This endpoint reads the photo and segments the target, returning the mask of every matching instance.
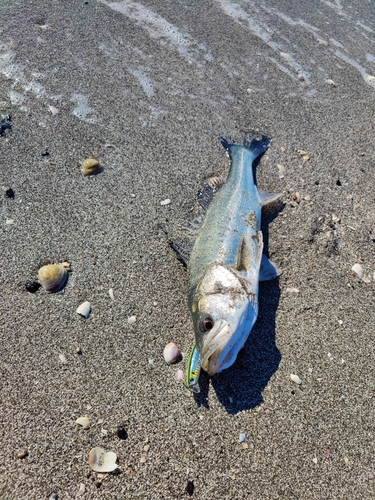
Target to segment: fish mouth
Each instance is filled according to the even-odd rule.
[[[228,342],[232,335],[231,329],[229,323],[221,319],[207,335],[204,346],[200,353],[200,359],[202,368],[210,375],[217,373],[216,366],[216,362],[221,353],[222,350]]]

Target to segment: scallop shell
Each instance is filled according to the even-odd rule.
[[[64,286],[67,280],[68,274],[66,268],[59,264],[50,264],[46,265],[39,269],[38,275],[39,281],[43,288],[49,293],[54,293],[60,291]]]
[[[116,461],[118,456],[113,452],[106,452],[102,447],[96,447],[91,450],[89,456],[89,464],[92,470],[100,473],[107,472],[112,472],[118,468]]]
[[[92,307],[90,302],[86,301],[85,301],[77,308],[76,313],[87,319],[89,317],[91,310]]]
[[[93,158],[89,158],[84,161],[83,166],[83,171],[84,175],[93,175],[98,173],[102,171],[102,166],[99,161]]]
[[[163,353],[164,358],[166,362],[166,363],[171,364],[177,362],[181,357],[181,352],[179,348],[172,342],[169,342],[165,347]]]

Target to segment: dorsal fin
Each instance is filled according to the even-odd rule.
[[[224,182],[222,178],[217,176],[218,177],[211,177],[206,180],[206,184],[203,189],[199,191],[197,195],[197,199],[200,204],[204,210],[207,210],[216,193]]]

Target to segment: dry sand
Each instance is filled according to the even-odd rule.
[[[0,114],[11,114],[13,129],[0,138],[0,186],[14,189],[14,200],[1,193],[0,285],[1,395],[0,499],[176,499],[180,498],[215,499],[368,499],[375,497],[374,426],[374,321],[375,221],[374,202],[375,84],[368,77],[375,74],[375,7],[366,0],[269,1],[179,0],[102,1],[2,0],[0,8]],[[218,136],[240,138],[251,128],[271,136],[273,144],[258,166],[258,185],[269,192],[283,192],[285,207],[278,216],[265,218],[263,227],[270,257],[284,271],[279,280],[261,285],[259,321],[234,366],[212,379],[202,375],[202,393],[196,397],[173,378],[176,368],[184,368],[194,337],[187,304],[187,275],[166,242],[161,222],[175,235],[199,212],[194,197],[207,176],[228,170],[228,161]],[[24,283],[35,280],[41,263],[68,261],[73,269],[63,293],[27,292]],[[100,478],[87,466],[88,453],[97,445],[118,454],[120,472]],[[169,338],[179,345],[185,357],[177,366],[166,366],[161,353]],[[100,175],[83,178],[80,164],[90,154],[98,154],[105,168]],[[92,315],[85,321],[74,312],[85,299],[93,303]],[[355,262],[363,266],[368,283],[350,274]],[[87,431],[79,427],[74,420],[87,414],[92,424]],[[308,151],[310,158],[305,164],[297,150]],[[302,378],[299,387],[290,378],[291,372]],[[23,449],[29,450],[26,459],[16,458]],[[136,324],[128,325],[127,317],[137,315]],[[280,179],[278,165],[285,166],[285,176]],[[239,433],[246,433],[246,443],[239,443]],[[48,105],[60,111],[53,117]],[[172,204],[160,206],[167,197]],[[300,203],[292,199],[299,191]],[[108,296],[112,287],[116,301]],[[77,496],[83,483],[85,492]]]

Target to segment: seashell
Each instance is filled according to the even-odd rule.
[[[368,75],[368,81],[373,82],[375,82],[375,76],[371,75]]]
[[[327,79],[326,82],[327,83],[331,86],[334,87],[336,87],[336,83],[331,79]]]
[[[172,364],[178,361],[181,357],[181,352],[179,348],[172,342],[169,342],[165,347],[163,353],[164,358],[167,364]]]
[[[111,289],[108,290],[108,291],[110,298],[114,301],[115,299],[112,287]]]
[[[76,313],[87,319],[89,317],[91,310],[92,307],[90,302],[86,301],[85,301],[77,308]]]
[[[364,274],[364,272],[362,266],[358,263],[355,263],[351,269],[359,278],[363,278]]]
[[[113,452],[106,452],[102,447],[96,447],[91,450],[89,456],[89,461],[90,468],[96,472],[102,473],[107,472],[112,472],[118,468],[117,462],[117,455]]]
[[[49,264],[39,269],[38,277],[40,283],[45,290],[49,293],[54,293],[60,291],[64,286],[67,280],[67,272],[66,268],[59,264]]]
[[[80,417],[76,419],[76,422],[79,426],[80,424],[83,428],[84,429],[88,429],[90,424],[90,422],[89,418],[85,416],[86,417]]]
[[[83,171],[84,175],[94,175],[101,172],[102,170],[102,166],[99,161],[93,158],[89,158],[84,161],[83,166]]]
[[[130,316],[132,317],[128,317],[128,324],[132,325],[133,324],[136,322],[137,318],[136,316]]]
[[[292,381],[299,385],[303,382],[302,381],[298,376],[294,374],[290,374],[290,377]]]
[[[185,375],[183,371],[180,369],[178,369],[175,374],[175,379],[176,381],[180,381],[185,379]]]

